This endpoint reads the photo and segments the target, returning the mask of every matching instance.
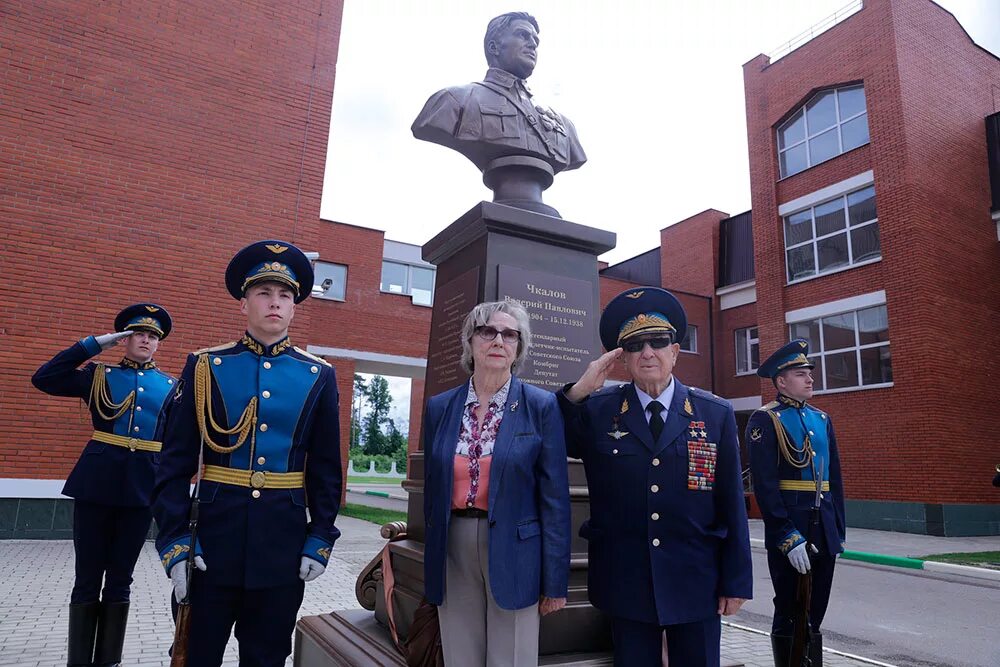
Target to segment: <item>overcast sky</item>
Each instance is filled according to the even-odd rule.
[[[658,230],[709,207],[735,214],[750,209],[750,200],[742,64],[762,53],[769,53],[843,7],[848,0],[702,0],[697,2],[658,0],[537,0],[515,3],[478,0],[347,0],[345,4],[321,214],[326,219],[385,230],[387,238],[421,245],[481,200],[492,198],[474,165],[456,152],[412,137],[409,127],[430,94],[442,88],[481,79],[486,69],[481,40],[489,18],[509,10],[525,10],[537,17],[541,27],[538,65],[529,82],[537,99],[573,119],[589,160],[580,170],[561,173],[543,197],[568,220],[617,232],[618,247],[601,258],[613,263],[658,246]],[[941,0],[980,45],[1000,54],[1000,0]]]

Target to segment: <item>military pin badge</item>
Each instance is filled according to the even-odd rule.
[[[689,398],[685,398],[684,408],[685,412],[689,415],[693,415],[693,408]]]
[[[614,430],[607,434],[616,440],[619,440],[630,433],[622,431],[621,432],[619,424],[619,415],[615,415],[613,418],[613,422],[612,425]],[[627,404],[623,404],[623,413],[627,408]]]
[[[761,440],[762,436],[762,428],[756,427],[751,430],[751,434],[750,436],[752,441],[757,441]]]

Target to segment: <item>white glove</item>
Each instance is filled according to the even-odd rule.
[[[95,336],[95,339],[103,351],[109,349],[118,343],[119,340],[132,335],[133,331],[123,331],[125,332],[108,333],[101,335]]]
[[[187,594],[188,588],[186,560],[182,560],[171,567],[169,574],[170,579],[174,589],[175,598],[179,604]],[[204,560],[201,556],[194,556],[194,566],[199,570],[206,571],[207,567]]]
[[[325,572],[325,566],[314,560],[303,555],[300,562],[299,577],[305,582],[309,582],[315,579]]]
[[[806,574],[811,568],[811,564],[807,552],[807,546],[804,541],[788,552],[787,556],[793,568],[800,574]]]

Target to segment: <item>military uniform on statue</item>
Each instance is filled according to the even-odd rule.
[[[822,666],[822,641],[820,627],[828,605],[836,558],[844,549],[845,533],[844,495],[839,458],[833,425],[828,415],[805,402],[812,397],[813,385],[808,341],[796,339],[782,347],[759,367],[758,375],[772,379],[779,393],[776,399],[754,412],[748,423],[746,437],[749,446],[754,492],[764,520],[768,565],[775,594],[772,630],[772,645],[776,667],[788,667],[791,653],[796,612],[808,617],[809,632],[808,653],[812,667]],[[799,578],[811,573],[811,599],[808,609],[797,610],[797,589]]]
[[[219,666],[234,626],[243,667],[278,667],[291,652],[291,636],[307,582],[323,573],[339,531],[334,524],[340,503],[342,484],[339,429],[339,398],[334,370],[327,362],[292,345],[287,334],[297,304],[309,296],[313,282],[313,269],[303,252],[285,241],[256,242],[240,251],[228,265],[225,284],[247,318],[247,332],[237,341],[189,354],[177,400],[171,411],[154,497],[154,510],[160,529],[156,545],[178,601],[185,598],[190,585],[191,627],[186,647],[189,667]],[[205,463],[199,490],[200,511],[196,543],[191,545],[189,484],[201,462]],[[194,556],[193,582],[187,580],[185,560]]]
[[[132,572],[151,524],[150,501],[161,444],[164,410],[175,387],[174,379],[157,368],[152,358],[160,341],[170,333],[172,322],[166,310],[156,304],[142,303],[124,308],[115,319],[115,333],[85,337],[40,367],[31,379],[36,388],[51,395],[78,398],[88,403],[94,431],[63,489],[63,494],[74,498],[74,521],[75,579],[70,603],[67,665],[115,665],[120,662],[128,616]],[[80,369],[81,363],[119,344],[125,348],[125,355],[117,365],[90,363]]]
[[[616,667],[660,667],[664,631],[671,665],[687,667],[717,667],[720,662],[721,615],[733,614],[752,593],[751,556],[733,406],[710,393],[683,385],[672,373],[687,325],[684,309],[672,294],[655,286],[629,289],[613,299],[602,314],[600,326],[601,339],[608,352],[591,364],[579,381],[558,393],[566,424],[568,454],[583,459],[589,488],[591,515],[579,532],[589,543],[589,601],[611,616]],[[621,357],[633,382],[603,388],[611,367]]]

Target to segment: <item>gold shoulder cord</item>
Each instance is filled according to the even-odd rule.
[[[92,404],[99,415],[107,421],[114,421],[132,407],[135,399],[135,389],[131,392],[119,403],[113,403],[107,384],[105,364],[99,362],[95,368],[94,374],[87,403],[89,409]],[[113,411],[111,415],[106,414],[104,410]]]
[[[225,454],[233,452],[244,444],[248,436],[255,428],[257,417],[256,413],[257,397],[252,397],[234,427],[230,429],[223,428],[216,422],[212,413],[211,388],[211,373],[208,354],[203,354],[198,356],[194,376],[194,394],[196,419],[202,436],[209,448],[218,453]],[[207,427],[207,423],[215,431],[224,435],[239,434],[236,444],[228,447],[217,444],[211,438]]]
[[[805,435],[803,445],[801,448],[796,447],[791,441],[778,415],[771,410],[767,410],[775,429],[779,452],[782,456],[789,464],[798,469],[802,469],[810,466],[813,458],[813,452],[810,439],[808,434]]]

